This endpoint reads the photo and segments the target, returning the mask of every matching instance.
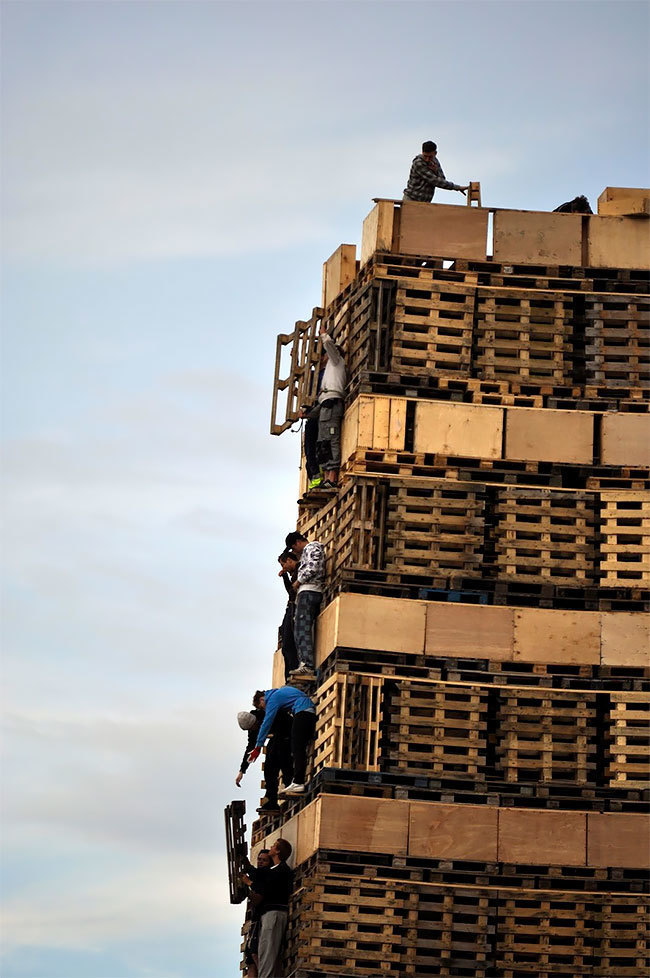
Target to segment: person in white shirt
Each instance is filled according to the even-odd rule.
[[[331,489],[337,488],[341,457],[340,434],[343,415],[346,384],[346,366],[340,349],[326,332],[321,332],[320,337],[322,342],[323,352],[321,363],[324,367],[317,403],[314,407],[301,413],[302,417],[318,420],[318,431],[316,443],[316,456],[324,473],[320,488]]]

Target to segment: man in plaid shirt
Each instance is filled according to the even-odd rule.
[[[446,180],[444,173],[436,155],[437,147],[433,141],[425,141],[422,146],[422,153],[413,159],[407,186],[404,191],[403,200],[432,202],[436,187],[448,190],[455,190],[464,193],[469,187],[456,185]]]

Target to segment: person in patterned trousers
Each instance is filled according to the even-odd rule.
[[[299,664],[292,674],[297,677],[314,674],[314,639],[315,623],[321,607],[325,585],[325,548],[317,541],[311,542],[299,532],[292,532],[286,536],[286,546],[292,549],[300,558],[300,562],[294,587],[297,592],[294,631],[295,642]]]

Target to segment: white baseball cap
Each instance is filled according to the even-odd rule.
[[[249,711],[240,711],[237,715],[237,720],[241,729],[246,730],[250,730],[256,724],[257,720],[253,713]]]

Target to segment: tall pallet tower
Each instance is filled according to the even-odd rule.
[[[344,347],[349,372],[340,490],[306,493],[303,474],[297,528],[327,547],[330,579],[317,629],[318,721],[308,794],[288,803],[286,814],[253,824],[253,849],[282,835],[293,844],[296,885],[290,916],[284,974],[304,978],[328,975],[541,978],[560,975],[640,978],[650,965],[648,884],[650,496],[649,259],[650,191],[607,188],[593,216],[378,200],[364,223],[360,261],[353,246],[343,244],[325,264],[322,307],[278,341],[272,431],[286,429],[311,395],[321,327]],[[284,684],[280,652],[274,666],[274,685]]]

